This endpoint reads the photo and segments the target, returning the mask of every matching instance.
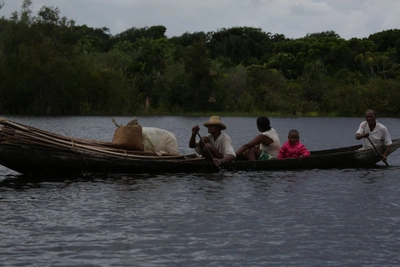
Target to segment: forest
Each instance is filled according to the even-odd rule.
[[[161,25],[138,28],[133,27],[115,35],[111,35],[108,28],[92,28],[85,25],[76,25],[74,21],[61,16],[58,8],[43,6],[37,14],[31,13],[32,0],[24,0],[20,10],[0,19],[0,114],[33,115],[120,115],[147,114],[180,115],[210,113],[237,114],[272,114],[286,116],[363,116],[367,109],[374,108],[380,116],[400,117],[400,29],[392,29],[374,33],[367,38],[352,38],[346,41],[333,31],[306,34],[303,38],[291,39],[281,34],[272,34],[259,28],[245,27],[222,28],[211,32],[194,32],[168,38],[165,34],[167,29]]]

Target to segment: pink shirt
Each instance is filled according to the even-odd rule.
[[[294,144],[294,145],[288,141],[283,144],[283,145],[280,149],[278,156],[278,159],[291,158],[297,158],[303,155],[303,157],[307,157],[310,156],[310,153],[306,147],[299,141]]]

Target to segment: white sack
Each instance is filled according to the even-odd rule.
[[[157,128],[151,127],[142,127],[143,144],[145,152],[154,152],[160,156],[167,153],[176,155],[180,154],[179,153],[178,143],[175,134],[165,130]]]

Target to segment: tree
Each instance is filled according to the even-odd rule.
[[[133,27],[121,33],[116,35],[114,38],[114,42],[127,41],[134,43],[139,40],[143,38],[153,39],[156,40],[162,38],[166,38],[165,34],[166,30],[167,29],[163,26],[159,25],[160,26],[145,27],[141,28],[137,28]]]
[[[208,41],[207,45],[210,50],[211,56],[213,58],[223,57],[228,58],[236,65],[241,64],[248,66],[252,64],[259,64],[258,60],[265,54],[271,41],[270,37],[270,33],[264,33],[260,28],[244,27],[234,27],[229,29],[223,28],[216,32],[212,32],[208,33]]]
[[[211,61],[209,52],[204,41],[195,43],[191,46],[187,47],[184,52],[183,62],[185,65],[185,72],[189,77],[188,83],[189,89],[184,96],[185,101],[184,108],[191,111],[206,111],[211,107],[213,102],[210,102],[212,94],[215,89],[214,78],[212,73],[210,73]]]
[[[146,100],[145,107],[147,108],[151,106],[156,107],[158,106],[158,94],[154,89],[156,80],[163,74],[168,61],[172,61],[173,47],[164,37],[156,40],[149,38],[142,38],[133,43],[132,62],[127,71],[130,78],[141,93],[145,94]]]
[[[372,34],[368,37],[368,40],[370,40],[376,44],[377,50],[377,51],[382,52],[386,51],[390,48],[395,48],[400,40],[400,29],[389,29],[391,30],[387,30],[380,32]]]

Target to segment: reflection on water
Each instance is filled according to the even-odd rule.
[[[19,175],[0,166],[0,255],[4,266],[242,266],[397,266],[400,262],[398,253],[400,186],[398,177],[400,157],[397,152],[389,157],[389,169],[382,164],[375,168],[365,169],[241,172],[178,174],[144,174],[138,175],[116,174],[45,177],[31,177]],[[337,144],[354,144],[354,125],[360,119],[309,119],[270,119],[283,138],[288,128],[299,128],[304,143],[311,148],[321,149]],[[86,118],[28,118],[26,121],[81,137],[90,132],[90,136],[106,140],[115,127],[109,119],[100,117]],[[146,126],[158,125],[177,133],[181,150],[191,152],[186,146],[192,125],[208,120],[208,118],[182,118],[144,117],[139,120]],[[224,118],[236,146],[254,135],[254,118]],[[389,119],[384,124],[391,128],[399,120]],[[317,129],[323,138],[315,138]],[[117,118],[122,123],[129,118]]]

